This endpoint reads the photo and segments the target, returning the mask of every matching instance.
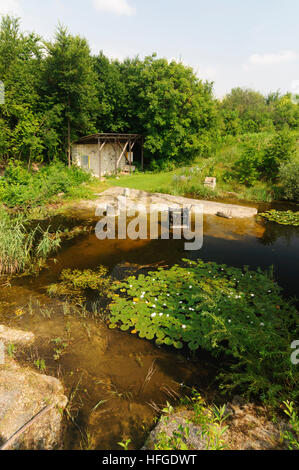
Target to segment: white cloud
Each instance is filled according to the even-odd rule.
[[[19,16],[22,12],[21,6],[19,1],[17,0],[0,0],[0,15],[5,15],[9,14]]]
[[[93,0],[94,5],[97,10],[107,12],[114,13],[118,15],[123,15],[130,16],[136,14],[136,10],[134,7],[130,6],[127,0]]]
[[[253,67],[261,66],[278,65],[286,63],[295,62],[298,58],[298,53],[294,51],[290,50],[282,51],[277,53],[259,54],[252,54],[246,64],[243,65],[243,68],[246,70]]]

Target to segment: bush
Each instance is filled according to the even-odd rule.
[[[23,206],[32,207],[48,202],[54,196],[60,193],[64,193],[67,195],[83,183],[91,179],[91,175],[76,167],[68,168],[61,163],[53,163],[47,166],[42,167],[40,171],[34,173],[27,171],[23,165],[19,162],[14,161],[9,164],[5,171],[4,175],[0,181],[0,200],[9,207]]]
[[[283,130],[275,135],[268,146],[265,148],[261,170],[262,174],[269,180],[276,180],[279,172],[280,165],[284,162],[289,161],[295,153],[296,149],[296,142],[295,137],[291,133],[286,130]]]
[[[280,166],[283,162],[288,162],[292,157],[296,150],[296,140],[293,134],[286,130],[283,130],[273,136],[270,141],[265,140],[262,136],[244,140],[243,149],[240,159],[234,164],[232,174],[229,171],[225,176],[225,181],[230,181],[232,177],[238,180],[239,182],[248,186],[252,186],[262,178],[268,181],[275,181],[278,175]]]
[[[279,172],[279,176],[278,179],[282,189],[282,194],[283,198],[288,200],[299,201],[299,161],[293,161],[281,165]]]
[[[252,143],[244,144],[244,149],[240,158],[233,167],[233,175],[239,182],[248,186],[252,186],[259,180],[260,176],[260,170],[262,162],[262,156],[261,152],[257,149],[256,145]]]
[[[175,266],[169,270],[161,269],[146,276],[130,277],[127,281],[115,285],[114,289],[118,291],[111,305],[110,328],[120,327],[124,331],[130,330],[141,337],[180,349],[186,344],[192,350],[205,349],[216,357],[224,354],[234,358],[233,365],[220,377],[224,389],[238,388],[248,395],[260,396],[263,400],[276,404],[284,399],[296,399],[299,395],[297,385],[299,378],[298,368],[292,365],[290,359],[290,344],[299,334],[299,324],[298,315],[295,308],[281,297],[279,287],[268,274],[219,265],[213,263],[186,261],[187,267]]]

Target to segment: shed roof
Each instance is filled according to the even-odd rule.
[[[125,142],[130,140],[135,141],[143,138],[144,137],[140,134],[139,134],[117,133],[99,133],[95,134],[82,137],[74,143],[77,143],[75,144],[86,143],[96,143],[105,141],[108,142]]]

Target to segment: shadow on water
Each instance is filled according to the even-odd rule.
[[[99,449],[119,449],[118,442],[131,437],[133,448],[140,448],[149,428],[153,426],[157,408],[185,391],[181,383],[191,386],[195,384],[206,390],[213,382],[217,367],[204,355],[191,358],[187,355],[167,348],[160,348],[133,335],[109,329],[105,323],[90,317],[71,314],[66,303],[47,297],[46,286],[57,281],[62,270],[66,268],[95,268],[99,265],[105,265],[112,271],[121,263],[125,262],[143,266],[161,262],[170,266],[187,257],[237,266],[247,265],[253,268],[267,269],[273,264],[276,278],[287,296],[295,296],[298,286],[299,246],[299,229],[284,227],[271,223],[256,223],[254,219],[223,219],[212,216],[204,216],[204,241],[202,250],[191,252],[184,251],[184,241],[172,240],[111,240],[99,241],[93,232],[65,242],[55,261],[50,262],[50,268],[42,272],[36,277],[25,277],[14,280],[11,287],[0,287],[0,314],[6,324],[33,331],[37,338],[37,343],[31,351],[27,352],[26,360],[32,363],[38,358],[43,358],[47,366],[46,372],[61,378],[70,397],[69,413],[73,421],[69,419],[65,439],[65,449],[77,449],[81,446]],[[58,338],[62,339],[66,346],[55,361]],[[15,315],[16,310],[24,312],[20,316]]]

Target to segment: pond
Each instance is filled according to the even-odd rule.
[[[105,322],[96,320],[92,315],[72,311],[68,304],[49,297],[45,292],[48,285],[57,281],[62,270],[66,268],[95,268],[99,265],[107,266],[114,274],[125,262],[137,267],[158,264],[170,266],[187,257],[237,266],[248,265],[252,268],[260,267],[264,269],[274,266],[274,274],[286,296],[294,296],[298,289],[299,243],[299,229],[270,223],[257,222],[253,219],[224,219],[213,216],[204,216],[204,244],[201,250],[193,252],[184,252],[184,241],[172,240],[111,240],[99,241],[93,232],[82,235],[72,240],[66,241],[54,260],[50,261],[49,268],[44,270],[36,277],[21,277],[11,281],[11,286],[3,279],[0,288],[0,323],[35,332],[38,339],[36,344],[19,359],[32,363],[38,359],[45,359],[46,373],[60,378],[64,384],[70,400],[65,432],[65,449],[93,448],[106,450],[120,449],[118,442],[128,438],[132,439],[132,448],[139,449],[142,445],[148,432],[154,425],[158,410],[177,397],[186,393],[194,385],[206,392],[218,394],[214,379],[219,366],[205,354],[193,356],[165,348],[160,348],[131,334],[109,329]]]

